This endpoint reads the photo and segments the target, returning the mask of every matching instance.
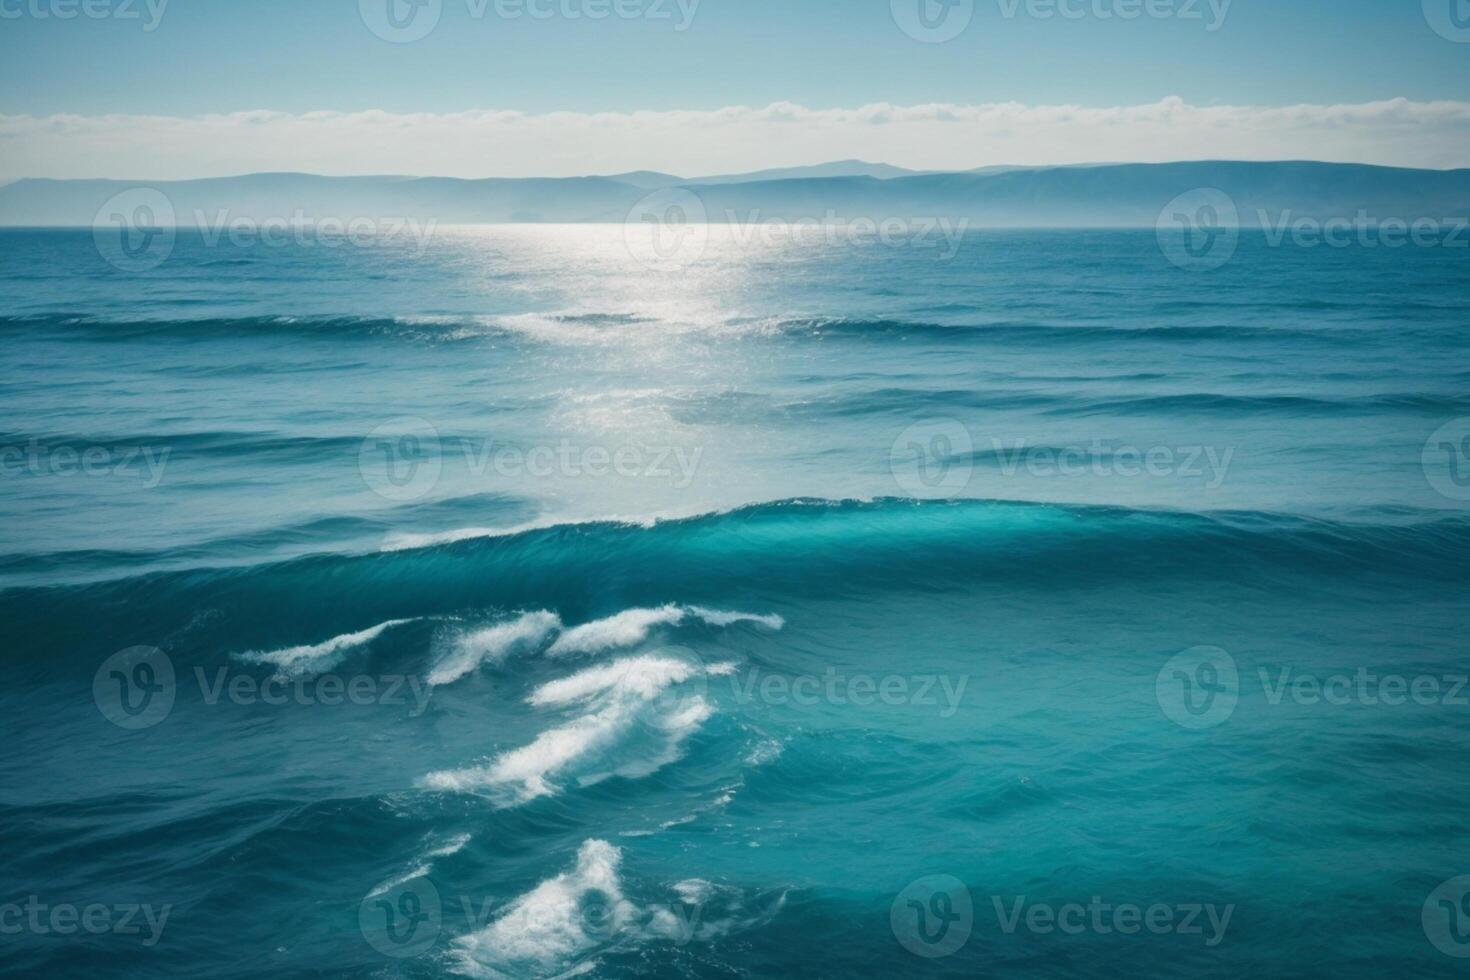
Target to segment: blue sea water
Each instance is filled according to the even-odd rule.
[[[1302,248],[1245,232],[1233,260],[1214,271],[1178,267],[1148,232],[968,232],[955,251],[831,241],[750,244],[717,235],[687,268],[646,268],[617,227],[440,228],[428,242],[239,244],[182,233],[163,264],[139,271],[108,264],[87,231],[0,231],[0,609],[8,640],[0,671],[7,751],[0,758],[0,973],[52,977],[1236,977],[1459,977],[1470,953],[1467,616],[1470,612],[1470,266],[1462,249]]]

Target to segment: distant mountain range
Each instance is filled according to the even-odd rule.
[[[1470,170],[1442,171],[1310,162],[1205,162],[1037,167],[985,167],[974,171],[925,173],[858,161],[693,179],[652,172],[572,178],[480,179],[387,176],[339,177],[276,173],[182,181],[75,180],[24,179],[0,187],[0,226],[91,226],[114,196],[142,187],[160,192],[177,225],[215,225],[224,220],[412,219],[443,224],[524,222],[621,223],[636,208],[675,203],[714,222],[949,218],[980,227],[1152,227],[1175,198],[1206,188],[1222,192],[1198,200],[1235,205],[1241,225],[1365,215],[1371,220],[1450,219],[1470,215]],[[1198,194],[1176,206],[1193,207]]]
[[[716,185],[781,180],[838,177],[869,177],[877,179],[888,179],[920,175],[931,171],[916,171],[885,164],[849,160],[818,165],[764,170],[751,173],[695,178],[682,183],[705,185]]]

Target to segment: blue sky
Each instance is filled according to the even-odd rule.
[[[1133,159],[1306,157],[1442,167],[1470,164],[1470,0],[417,0],[440,5],[435,29],[413,43],[388,43],[367,22],[400,0],[0,0],[0,179],[18,176],[194,176],[262,169],[486,175],[569,174],[645,168],[704,174],[862,156],[919,168]],[[939,2],[974,4],[968,27],[947,43],[921,43],[900,29],[901,11]],[[951,123],[871,111],[875,104],[911,109],[940,103]],[[621,4],[632,15],[572,19],[558,11]],[[506,18],[503,6],[533,4],[552,16]],[[1084,121],[1039,110],[1058,106],[1100,110]],[[510,122],[465,114],[509,109],[534,119]],[[719,113],[729,106],[767,111],[761,118]],[[1273,107],[1307,107],[1302,120],[1269,111]],[[1446,28],[1452,8],[1466,16],[1466,29]],[[1157,15],[1120,19],[1129,5]],[[1059,2],[1077,16],[1045,15]]]
[[[945,44],[920,44],[896,29],[887,0],[701,0],[688,31],[674,31],[672,21],[471,18],[468,0],[445,0],[440,25],[416,44],[386,44],[364,28],[356,0],[170,0],[155,31],[144,32],[141,21],[22,17],[0,20],[0,112],[33,114],[118,112],[180,115],[265,108],[287,111],[382,109],[399,113],[509,107],[526,111],[709,108],[789,101],[815,107],[936,102],[1124,105],[1175,95],[1199,105],[1362,102],[1398,96],[1416,100],[1455,99],[1470,91],[1470,45],[1451,43],[1429,29],[1418,0],[1234,0],[1219,31],[1184,19],[1075,20],[1005,17],[1001,0],[978,0],[970,28]],[[14,12],[57,0],[0,0],[0,10]]]

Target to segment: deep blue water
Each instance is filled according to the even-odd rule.
[[[132,272],[104,262],[87,231],[0,231],[0,620],[7,624],[0,690],[8,752],[0,760],[0,973],[52,977],[943,977],[1459,977],[1469,954],[1470,654],[1470,266],[1464,250],[1276,247],[1248,232],[1231,263],[1210,272],[1171,265],[1150,232],[970,232],[954,255],[889,245],[713,243],[698,263],[677,272],[644,268],[614,227],[442,229],[425,245],[230,245],[183,234],[160,267]]]

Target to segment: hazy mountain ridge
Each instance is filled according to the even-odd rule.
[[[749,173],[692,178],[687,183],[707,185],[834,177],[870,177],[878,179],[888,179],[926,174],[935,171],[920,171],[879,163],[871,163],[859,160],[847,160],[817,165],[769,169]]]
[[[235,220],[411,219],[442,224],[527,222],[621,223],[634,208],[680,203],[714,221],[947,218],[978,226],[1113,227],[1154,226],[1164,208],[1180,195],[1212,187],[1230,196],[1245,226],[1305,218],[1355,217],[1363,211],[1373,220],[1453,219],[1470,215],[1470,170],[1440,171],[1331,163],[1202,161],[1186,163],[983,169],[979,172],[921,173],[893,176],[788,176],[799,171],[776,171],[777,178],[692,180],[646,171],[609,177],[472,179],[393,176],[336,177],[281,173],[163,182],[27,179],[0,187],[0,226],[91,226],[114,195],[146,187],[163,194],[177,224],[215,226]]]

